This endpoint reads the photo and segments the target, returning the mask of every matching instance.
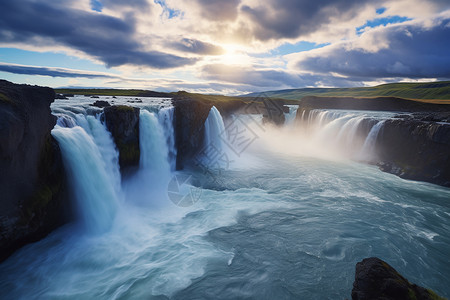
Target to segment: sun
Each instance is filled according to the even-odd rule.
[[[223,54],[218,57],[218,62],[223,64],[230,65],[245,65],[250,64],[250,58],[243,48],[242,46],[234,44],[226,44],[221,46],[225,50]]]

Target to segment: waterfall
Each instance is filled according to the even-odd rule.
[[[61,149],[64,164],[69,176],[69,181],[77,202],[79,215],[89,233],[99,233],[107,231],[111,226],[116,214],[118,203],[117,187],[114,186],[115,182],[95,141],[85,130],[78,126],[71,128],[64,128],[57,125],[52,131],[52,134],[58,142]],[[98,144],[103,144],[99,140]],[[105,143],[104,147],[109,146]]]
[[[285,126],[293,126],[294,123],[297,115],[297,111],[299,107],[298,105],[290,105],[288,106],[289,110],[289,113],[285,113]]]
[[[226,154],[223,139],[226,139],[226,134],[224,122],[220,113],[214,105],[210,111],[208,116],[205,122],[205,135],[203,153],[203,157],[201,158],[203,165],[210,167],[214,165],[217,166],[219,156]]]
[[[121,191],[120,187],[121,185],[121,177],[119,163],[119,153],[113,140],[111,133],[107,130],[106,125],[101,123],[100,119],[101,115],[100,114],[96,117],[92,116],[87,116],[86,119],[90,129],[91,134],[101,154],[107,173],[110,174],[114,186],[118,195]]]
[[[164,130],[164,132],[168,149],[168,157],[171,169],[171,171],[175,171],[176,167],[176,163],[177,151],[175,143],[174,120],[174,110],[173,106],[168,108],[163,108],[159,111],[158,115],[159,121]]]
[[[375,154],[375,146],[378,134],[385,121],[395,115],[395,113],[389,112],[365,111],[324,110],[319,109],[309,111],[307,115],[302,114],[302,122],[299,123],[304,138],[303,143],[307,143],[320,152],[329,153],[333,154],[337,152],[342,156],[359,160],[370,161]]]
[[[360,153],[360,159],[365,161],[369,161],[373,160],[376,155],[376,144],[378,136],[385,122],[383,119],[382,121],[380,121],[372,127],[365,141]]]
[[[169,152],[163,127],[161,126],[157,117],[152,113],[145,110],[141,110],[140,115],[140,151],[141,149],[140,166],[143,169],[158,173],[162,176],[166,175],[168,176],[171,170],[168,154]]]
[[[64,127],[71,128],[76,126],[76,121],[71,117],[67,115],[62,115],[58,117],[57,121],[57,125],[61,126],[59,127]]]

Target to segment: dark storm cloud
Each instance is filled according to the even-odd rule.
[[[238,12],[238,7],[241,1],[239,0],[196,0],[201,8],[203,17],[210,20],[222,21],[229,20],[233,20],[237,18]]]
[[[190,58],[185,58],[165,53],[154,51],[143,51],[140,44],[134,37],[134,20],[129,16],[126,21],[121,19],[96,13],[73,9],[63,6],[64,2],[47,3],[46,1],[16,1],[6,0],[0,2],[0,43],[27,43],[37,46],[45,46],[49,43],[64,45],[83,52],[102,61],[108,66],[118,66],[126,64],[152,67],[161,69],[170,68],[193,64],[197,60]]]
[[[220,55],[226,53],[222,47],[218,46],[208,43],[202,42],[198,40],[190,39],[185,38],[178,42],[174,42],[168,43],[168,46],[174,49],[184,52],[193,53],[201,55]]]
[[[450,19],[445,19],[430,29],[417,25],[405,25],[388,27],[382,30],[367,33],[375,40],[388,40],[389,47],[372,53],[358,48],[350,49],[347,44],[327,47],[320,55],[303,58],[296,64],[299,70],[323,73],[336,72],[347,76],[363,78],[369,77],[374,78],[404,77],[413,78],[450,78],[450,31]]]
[[[12,64],[0,63],[0,71],[5,72],[16,74],[31,75],[38,75],[56,77],[73,78],[77,77],[84,78],[119,78],[115,76],[106,74],[90,72],[86,72],[75,70],[59,68],[43,67],[29,66]]]
[[[312,33],[327,24],[332,26],[332,18],[345,21],[355,17],[360,10],[368,3],[376,5],[382,1],[374,0],[317,0],[313,1],[309,0],[267,0],[263,5],[254,8],[247,6],[242,6],[242,12],[248,16],[252,21],[255,27],[254,32],[255,37],[260,40],[264,40],[286,38],[294,38],[306,35]]]

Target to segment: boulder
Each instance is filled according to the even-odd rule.
[[[119,105],[115,106],[110,106],[105,108],[104,111],[106,126],[112,135],[119,152],[119,162],[122,174],[127,171],[139,166],[140,155],[139,136],[139,118],[140,110],[141,109],[123,105]]]
[[[101,108],[112,106],[109,103],[109,102],[102,100],[98,100],[96,101],[92,104],[90,105],[93,106]]]
[[[356,264],[355,280],[353,285],[352,294],[352,300],[359,300],[434,300],[445,299],[430,290],[411,283],[401,275],[392,267],[388,264],[380,259],[375,257],[367,258]]]
[[[0,206],[0,261],[9,256],[12,252],[25,244],[39,240],[68,220],[66,213],[65,178],[61,155],[58,144],[51,135],[51,131],[56,123],[56,117],[51,114],[50,105],[55,100],[55,92],[50,88],[25,85],[17,85],[4,80],[0,80]]]
[[[68,100],[67,96],[66,96],[62,94],[55,94],[55,99]]]

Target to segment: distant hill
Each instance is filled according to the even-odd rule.
[[[63,89],[55,89],[55,92],[61,94],[87,95],[92,96],[90,95],[107,96],[123,96],[146,97],[161,97],[163,98],[168,97],[172,98],[172,94],[168,93],[158,92],[148,90],[128,89],[87,89],[79,88],[75,89],[69,88],[65,88]]]
[[[445,103],[450,104],[450,81],[440,81],[442,82],[419,83],[397,83],[385,84],[372,87],[342,88],[308,88],[271,91],[263,92],[264,96],[275,98],[280,98],[292,100],[298,100],[306,96],[339,97],[398,97],[407,99],[420,100],[424,102],[439,103]],[[256,97],[261,96],[261,93],[252,93],[243,96],[247,97]]]

